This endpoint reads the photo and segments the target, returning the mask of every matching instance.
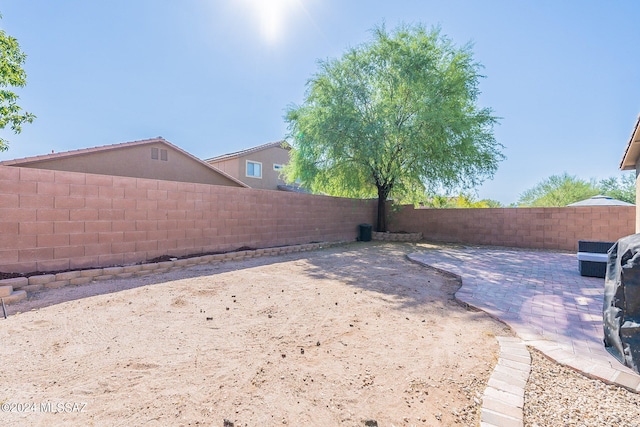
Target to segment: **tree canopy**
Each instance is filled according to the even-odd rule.
[[[620,177],[613,177],[597,181],[593,178],[589,181],[570,175],[566,173],[550,176],[521,194],[517,205],[523,207],[560,207],[601,194],[635,204],[635,177],[633,173],[625,174]]]
[[[25,61],[26,56],[21,50],[17,40],[13,37],[7,35],[5,31],[0,28],[0,129],[5,129],[8,125],[14,133],[21,133],[23,123],[31,123],[35,117],[32,113],[25,112],[17,104],[19,97],[11,88],[24,87],[26,84],[26,73],[22,67]],[[8,148],[8,141],[0,137],[0,151],[6,151]]]
[[[503,207],[499,201],[490,199],[485,199],[477,200],[473,194],[466,192],[462,192],[455,196],[432,195],[422,204],[427,207],[438,208],[498,208]]]
[[[624,174],[619,177],[613,177],[602,180],[598,184],[602,194],[630,203],[635,204],[636,202],[636,178],[634,172]]]
[[[347,50],[341,58],[319,61],[319,70],[308,82],[303,104],[290,107],[285,115],[290,131],[288,138],[292,146],[291,160],[285,171],[290,182],[297,179],[310,190],[338,196],[378,198],[377,231],[386,231],[386,200],[391,197],[399,201],[415,203],[423,199],[429,189],[472,188],[495,173],[499,161],[503,159],[500,145],[494,139],[493,126],[498,122],[491,109],[477,107],[481,65],[474,60],[470,44],[458,48],[437,29],[426,30],[422,25],[399,27],[390,33],[382,25],[373,29],[371,42]]]

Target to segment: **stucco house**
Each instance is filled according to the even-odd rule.
[[[163,137],[82,149],[11,160],[1,161],[0,165],[53,170],[142,178],[239,187],[249,187],[242,182],[163,139]]]
[[[278,141],[231,153],[226,154],[204,160],[209,164],[231,176],[241,181],[252,188],[273,190],[284,189],[285,182],[280,176],[283,166],[289,162],[289,152],[291,148],[285,141]]]
[[[632,132],[619,168],[624,171],[631,170],[635,170],[636,174],[636,206],[638,206],[640,202],[640,186],[638,178],[640,174],[640,115],[639,115]],[[640,233],[640,209],[636,209],[636,233]]]

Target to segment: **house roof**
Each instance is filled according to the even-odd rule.
[[[271,148],[279,147],[287,150],[291,148],[289,144],[286,141],[283,140],[264,144],[247,149],[235,152],[225,154],[213,157],[205,160],[205,162],[216,162],[233,159],[249,154]]]
[[[161,144],[179,152],[209,169],[242,186],[248,188],[248,185],[207,163],[160,137],[148,139],[121,143],[68,151],[16,159],[10,160],[0,161],[0,166],[14,166],[31,165],[51,160],[67,158],[120,149],[143,145],[154,144]]]
[[[620,170],[635,170],[637,161],[640,156],[640,115],[639,115],[622,159],[620,166]]]
[[[569,204],[568,207],[583,206],[634,206],[633,204],[612,198],[612,197],[601,195],[597,195],[588,199]]]

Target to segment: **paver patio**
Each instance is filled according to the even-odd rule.
[[[526,344],[539,350],[557,362],[571,367],[587,375],[640,392],[640,375],[623,365],[606,351],[603,344],[602,312],[603,306],[604,279],[579,276],[576,254],[570,253],[499,248],[466,247],[435,249],[409,255],[409,259],[424,265],[455,274],[462,279],[462,286],[456,294],[458,299],[472,306],[479,308],[509,325]]]

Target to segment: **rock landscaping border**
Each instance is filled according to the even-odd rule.
[[[372,240],[376,241],[397,242],[417,242],[422,240],[423,236],[421,232],[415,233],[404,233],[382,232],[372,232]]]
[[[28,292],[35,292],[44,289],[58,288],[69,285],[82,285],[95,281],[142,276],[154,273],[164,273],[170,271],[189,267],[201,264],[214,264],[229,261],[237,261],[266,256],[273,256],[320,249],[341,245],[346,242],[323,242],[250,250],[243,250],[219,254],[205,255],[159,262],[120,266],[69,271],[52,274],[35,275],[28,277],[19,277],[0,280],[0,286],[12,287],[14,292],[20,293],[21,298],[5,299],[5,303],[16,302],[26,297]]]

